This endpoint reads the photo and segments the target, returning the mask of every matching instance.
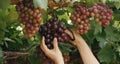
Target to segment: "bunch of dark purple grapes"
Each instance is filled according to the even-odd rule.
[[[25,0],[18,2],[16,5],[16,11],[17,11],[19,15],[19,19],[18,17],[20,23],[21,23],[25,26],[23,30],[24,34],[26,38],[30,38],[36,34],[38,32],[40,23],[41,23],[41,9],[39,8],[35,8],[33,4],[33,0]]]
[[[52,42],[55,37],[57,38],[58,42],[66,42],[70,40],[70,36],[65,33],[66,28],[62,23],[58,21],[57,17],[53,17],[55,18],[50,19],[48,22],[43,25],[40,26],[40,32],[39,30],[40,34],[42,34],[45,38],[45,42],[48,47],[48,48],[52,48]]]
[[[88,10],[92,11],[91,12],[91,16],[95,18],[96,22],[97,23],[105,27],[109,25],[110,21],[111,19],[112,21],[112,15],[113,13],[111,9],[104,3],[98,3],[96,4]]]

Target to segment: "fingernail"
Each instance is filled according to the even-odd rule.
[[[43,38],[44,40],[44,35]]]
[[[57,40],[56,36],[54,39],[55,40]]]

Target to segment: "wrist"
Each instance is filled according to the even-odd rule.
[[[62,59],[60,60],[53,61],[56,63],[54,64],[64,64],[64,60]]]
[[[64,64],[64,61],[58,61],[60,62],[55,62],[55,64]]]
[[[84,39],[80,38],[76,39],[74,42],[76,47],[78,47],[85,43]]]

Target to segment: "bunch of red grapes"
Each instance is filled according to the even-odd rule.
[[[38,32],[40,23],[41,21],[41,12],[40,14],[41,10],[40,8],[35,8],[33,4],[33,0],[24,0],[22,1],[17,3],[16,5],[16,9],[19,15],[19,19],[18,17],[20,23],[21,23],[25,26],[23,30],[24,34],[26,38],[31,38],[32,37]]]
[[[110,21],[111,19],[112,21],[112,14],[113,14],[112,10],[107,7],[105,3],[98,3],[96,4],[88,10],[92,11],[91,12],[91,16],[94,17],[97,23],[105,27],[109,25]]]
[[[43,25],[40,26],[40,31],[39,31],[45,38],[45,42],[48,47],[48,48],[52,48],[52,43],[51,43],[55,37],[57,38],[58,42],[66,42],[70,40],[70,36],[65,33],[66,28],[62,23],[58,21],[57,17],[53,17],[55,18],[50,19],[48,22]]]
[[[85,6],[78,6],[77,8],[76,6],[75,12],[71,15],[71,19],[77,26],[77,32],[81,34],[84,34],[88,32],[89,29],[90,31],[90,24],[89,20],[90,16],[90,13],[87,7]]]

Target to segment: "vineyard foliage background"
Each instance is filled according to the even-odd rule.
[[[70,13],[74,12],[74,8],[70,7],[72,6],[72,2],[77,1],[82,2],[86,2],[88,6],[92,6],[95,3],[99,2],[103,2],[107,3],[107,4],[113,11],[113,16],[109,26],[105,27],[103,27],[99,25],[95,24],[94,20],[92,19],[90,20],[91,26],[91,30],[86,34],[82,35],[85,40],[101,63],[102,64],[120,64],[120,1],[118,0],[72,0],[71,3],[71,5],[66,7],[62,7],[56,10],[55,14],[57,15],[59,20],[62,20],[60,21],[66,25],[64,26],[70,27],[74,27],[74,25],[70,23],[70,18],[69,13]],[[19,56],[18,57],[17,60],[13,60],[22,64],[40,64],[41,61],[39,60],[42,58],[37,55],[36,47],[39,46],[41,40],[41,36],[40,34],[36,34],[34,38],[28,39],[24,38],[24,36],[22,30],[23,26],[22,24],[18,22],[18,13],[16,12],[15,5],[11,5],[10,0],[1,0],[0,3],[0,64],[5,64],[13,57],[7,57],[5,54],[5,52],[9,51],[14,52],[19,52],[28,53],[28,55],[23,56]],[[76,60],[73,61],[71,60],[73,64],[79,64],[81,63],[77,60],[78,58],[79,60],[79,55],[77,49],[71,49],[72,45],[68,43],[59,43],[61,51],[62,49],[63,54],[69,53],[71,58],[72,59],[77,59]],[[34,0],[34,4],[36,7],[38,6],[44,9],[44,11],[42,11],[43,18],[42,23],[45,23],[47,19],[47,17],[49,18],[49,14],[48,17],[47,14],[45,11],[49,12],[51,9],[47,7],[48,0]],[[59,2],[59,0],[54,0],[57,2]],[[15,57],[12,58],[16,57],[18,56],[13,56]],[[17,64],[16,62],[15,64]]]

